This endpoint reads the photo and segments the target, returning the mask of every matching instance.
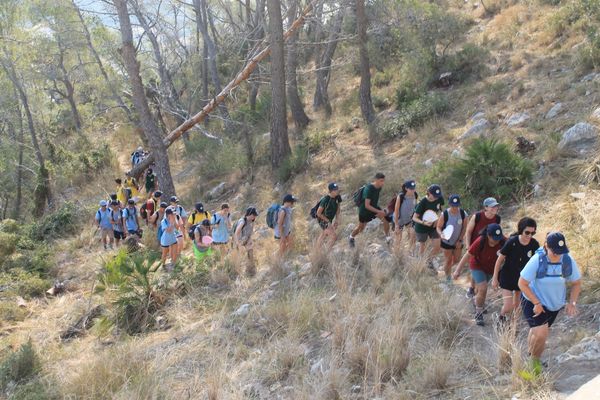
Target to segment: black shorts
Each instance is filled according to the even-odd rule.
[[[319,220],[319,225],[323,231],[329,228],[331,224],[330,222],[322,221],[324,220]]]
[[[367,223],[377,218],[377,215],[373,213],[365,214],[360,214],[359,212],[359,222],[362,223]],[[392,214],[385,214],[387,215],[383,218],[388,222],[392,222],[393,218],[392,219]]]
[[[226,242],[214,242],[213,240],[212,245],[221,246],[229,244]]]
[[[521,306],[524,317],[531,328],[541,326],[547,323],[550,328],[555,320],[560,310],[556,311],[550,311],[543,305],[544,312],[539,315],[535,318],[533,308],[534,308],[534,304],[523,296],[521,296]]]
[[[396,228],[402,231],[407,227],[414,227],[414,222],[412,221],[409,222],[403,225],[400,225]]]
[[[452,245],[448,244],[443,241],[440,242],[440,246],[442,249],[451,250],[456,250],[456,245]]]
[[[125,235],[124,232],[114,231],[113,231],[115,240],[116,239],[119,240],[125,239]]]

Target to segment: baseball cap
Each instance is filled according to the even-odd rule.
[[[111,193],[110,196],[111,200],[117,200],[117,194],[115,193]]]
[[[452,206],[460,206],[461,204],[459,195],[455,194],[451,195],[450,194],[448,201],[449,199],[449,205]]]
[[[158,198],[162,196],[163,192],[162,194],[162,191],[158,190],[154,192],[154,197]]]
[[[495,207],[500,205],[495,198],[491,197],[487,197],[483,202],[483,206],[486,207]]]
[[[329,183],[328,188],[329,192],[335,191],[340,189],[337,183],[331,182],[333,183]]]
[[[283,203],[289,202],[293,202],[292,203],[297,201],[297,197],[296,199],[292,194],[286,194],[283,199]]]
[[[115,200],[111,201],[110,205],[113,206],[118,206],[119,204],[119,202]]]
[[[170,202],[177,202],[180,200],[176,197],[178,196],[171,196],[170,198]]]
[[[407,189],[415,189],[416,187],[416,182],[413,180],[408,180],[404,182],[404,187]]]
[[[201,223],[202,226],[210,226],[210,221],[208,219],[204,219]]]
[[[430,185],[428,189],[427,188],[428,193],[432,194],[434,197],[439,198],[443,196],[442,193],[441,188],[440,186],[436,184],[431,184],[433,185]]]
[[[569,251],[568,247],[567,247],[565,238],[563,234],[559,232],[550,232],[546,238],[546,242],[547,246],[551,249],[554,254],[560,255],[568,253]]]
[[[246,216],[253,215],[258,216],[258,212],[256,208],[254,207],[248,207],[245,214]]]
[[[160,204],[160,208],[167,208],[168,206],[169,205],[165,202],[161,202]]]
[[[503,235],[501,226],[498,224],[494,223],[489,225],[488,225],[486,229],[486,234],[492,237],[493,240],[499,241],[503,239]]]
[[[200,202],[199,202],[195,204],[195,210],[199,212],[204,212],[204,207],[202,203]]]
[[[128,204],[133,205],[135,204],[135,201],[133,199],[129,199],[128,202]]]
[[[165,210],[166,215],[170,215],[174,213],[173,209],[167,207],[166,212]]]
[[[101,200],[99,203],[100,206],[103,207],[107,206],[107,201],[105,200]]]

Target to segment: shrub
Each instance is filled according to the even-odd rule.
[[[19,222],[16,221],[12,219],[5,219],[1,221],[0,222],[0,232],[6,233],[10,233],[15,234],[19,232],[20,226]]]
[[[15,234],[0,232],[0,265],[11,255],[13,254],[16,249],[19,240],[19,236]]]
[[[27,234],[33,241],[37,242],[60,237],[64,237],[77,232],[79,223],[78,218],[80,214],[80,210],[72,203],[64,203],[57,211],[47,215],[40,220],[33,223],[26,227]]]
[[[0,286],[6,286],[14,293],[26,298],[42,296],[49,287],[49,282],[45,279],[41,278],[37,273],[32,273],[19,268],[14,268],[7,272],[0,273]]]
[[[288,181],[291,177],[304,171],[308,164],[309,155],[307,146],[305,144],[301,144],[296,146],[293,150],[292,154],[286,159],[278,171],[278,177],[280,181],[284,182]]]
[[[486,63],[489,57],[489,51],[481,47],[471,43],[468,43],[459,51],[445,59],[443,70],[453,72],[453,80],[463,82],[470,78],[478,79],[482,77],[486,70]]]
[[[0,388],[5,390],[9,384],[13,383],[18,384],[30,380],[39,370],[40,366],[40,362],[31,342],[31,340],[21,346],[19,350],[10,354],[0,365]]]
[[[17,305],[15,301],[11,299],[12,300],[6,301],[0,301],[0,320],[5,321],[9,321],[11,322],[24,320],[27,315],[28,315],[28,311],[24,308]]]
[[[441,183],[447,193],[456,193],[461,194],[463,198],[462,202],[465,208],[476,208],[480,199],[492,195],[504,201],[510,200],[517,201],[521,199],[529,189],[532,181],[533,171],[533,166],[532,162],[522,157],[513,151],[512,147],[505,143],[501,143],[494,139],[476,139],[467,149],[463,158],[453,159],[436,164],[425,178],[427,184],[435,182]]]
[[[241,160],[245,159],[242,149],[241,141],[228,138],[220,139],[215,139],[209,138],[203,135],[197,135],[192,137],[189,141],[184,142],[189,157],[200,160],[202,175],[202,181],[206,181],[230,173],[236,168],[241,166]]]
[[[389,85],[392,79],[392,75],[391,71],[387,71],[381,72],[377,71],[373,76],[373,85],[376,87],[380,88]]]

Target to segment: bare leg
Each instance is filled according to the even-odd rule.
[[[536,327],[530,329],[528,337],[529,351],[532,357],[533,358],[539,360],[545,348],[546,342],[548,336],[549,330],[548,323],[540,326]]]
[[[351,234],[351,237],[355,238],[355,237],[363,231],[366,225],[366,223],[364,223],[360,222],[356,228],[355,228]]]

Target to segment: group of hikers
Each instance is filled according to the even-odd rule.
[[[537,222],[526,216],[518,221],[516,232],[507,237],[501,228],[500,205],[492,196],[484,200],[482,209],[471,216],[462,208],[460,196],[454,193],[448,197],[448,207],[444,209],[445,202],[441,186],[434,184],[428,187],[424,197],[419,198],[414,179],[404,182],[399,193],[392,198],[385,208],[379,206],[380,194],[385,183],[385,174],[377,173],[371,182],[356,190],[351,197],[358,210],[358,223],[348,238],[350,247],[355,247],[356,238],[372,220],[379,218],[385,234],[386,243],[392,246],[401,246],[405,236],[410,249],[417,245],[419,256],[425,258],[429,268],[436,272],[434,257],[442,250],[444,255],[443,272],[447,282],[458,279],[468,262],[470,270],[468,296],[473,302],[475,323],[483,327],[489,283],[495,289],[501,289],[503,304],[497,319],[498,324],[503,325],[522,313],[530,327],[528,342],[534,372],[539,373],[542,368],[541,357],[549,330],[561,309],[566,308],[567,315],[575,315],[581,287],[581,275],[576,262],[570,255],[564,235],[559,232],[549,232],[542,246],[533,237],[537,231]],[[229,204],[222,204],[220,210],[211,214],[200,201],[189,214],[180,204],[176,196],[170,197],[169,202],[162,201],[162,192],[154,190],[139,211],[133,198],[121,199],[118,189],[127,185],[117,180],[117,193],[111,194],[109,200],[102,200],[96,216],[96,223],[101,230],[104,247],[112,247],[113,239],[118,243],[128,235],[142,236],[140,218],[156,230],[156,238],[162,249],[162,261],[168,269],[178,260],[187,240],[191,241],[196,259],[203,260],[217,251],[222,256],[231,247],[245,252],[249,260],[247,274],[255,273],[252,236],[258,213],[255,206],[248,207],[241,218],[232,223]],[[329,183],[327,192],[309,212],[322,230],[314,245],[331,248],[337,240],[337,229],[340,225],[342,195],[338,183]],[[294,246],[294,205],[298,199],[291,194],[285,194],[281,204],[272,204],[266,211],[266,225],[274,230],[274,238],[279,244],[278,255],[284,257]],[[567,303],[567,283],[571,284],[570,297]]]

